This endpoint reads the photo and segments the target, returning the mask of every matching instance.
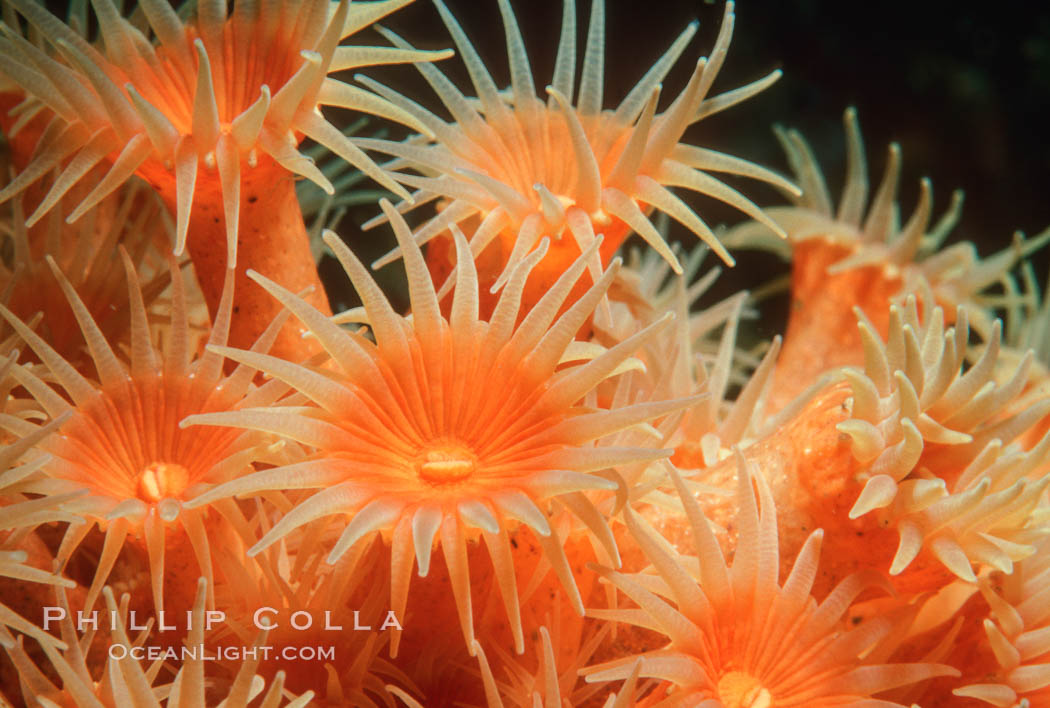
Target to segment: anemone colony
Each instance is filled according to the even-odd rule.
[[[734,5],[727,1],[715,44],[671,97],[662,82],[691,46],[696,24],[688,25],[615,107],[604,101],[605,1],[592,0],[586,20],[565,0],[552,77],[534,75],[510,0],[500,0],[510,75],[505,91],[442,0],[434,0],[450,46],[429,52],[376,23],[413,0],[191,0],[182,7],[146,0],[128,14],[108,0],[74,1],[61,19],[33,0],[3,0],[0,30],[0,124],[5,138],[0,316],[0,702],[36,707],[387,706],[1050,706],[1050,432],[1050,311],[1027,259],[1050,232],[981,259],[970,244],[943,245],[959,215],[959,200],[935,223],[929,181],[902,224],[897,203],[900,151],[894,146],[872,199],[857,115],[846,110],[847,181],[836,201],[805,138],[778,128],[791,176],[693,143],[689,127],[768,88],[780,72],[720,94],[712,91],[734,35]],[[732,267],[734,250],[767,249],[790,261],[790,314],[783,334],[746,348],[737,343],[756,300],[743,291],[706,308],[696,306],[721,270],[702,266],[707,250]],[[407,277],[409,306],[402,312],[332,227],[351,204],[373,204],[370,237],[397,243],[374,267],[397,262]],[[340,263],[363,306],[332,315],[315,264],[326,248]],[[404,93],[355,70],[394,63],[419,73],[439,100]],[[695,194],[725,203],[750,219],[728,230],[711,224]],[[731,184],[759,181],[783,193],[786,204],[761,207]],[[691,231],[686,249],[667,236],[670,219]],[[450,61],[466,65],[469,89],[445,75]],[[367,30],[381,43],[354,43]]]

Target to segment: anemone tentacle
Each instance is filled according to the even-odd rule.
[[[611,296],[614,328],[608,331],[599,323],[596,327],[598,341],[614,341],[668,311],[675,313],[677,323],[649,341],[639,356],[646,368],[621,378],[630,381],[634,393],[625,393],[632,402],[639,396],[667,397],[672,392],[707,395],[705,401],[684,414],[667,433],[667,443],[677,448],[673,461],[681,470],[711,466],[730,455],[730,447],[744,448],[776,425],[762,414],[780,347],[780,336],[762,345],[761,357],[737,347],[737,334],[743,320],[754,315],[749,292],[743,290],[703,309],[696,308],[696,302],[712,285],[722,272],[719,268],[710,269],[703,277],[695,278],[708,248],[700,244],[688,257],[684,275],[669,275],[670,268],[651,250],[647,259],[623,271],[616,292]],[[734,398],[728,394],[732,386],[742,387]]]
[[[978,674],[965,676],[972,681],[953,691],[955,696],[977,699],[1000,708],[1019,708],[1042,705],[1050,695],[1050,648],[1047,644],[1048,607],[1043,597],[1050,577],[1050,545],[1044,537],[1036,545],[1036,553],[1018,564],[1017,571],[1006,576],[998,583],[993,583],[990,578],[983,578],[979,585],[990,609],[989,615],[982,623],[986,644],[994,657],[995,665]]]
[[[22,593],[24,597],[36,598],[46,594],[47,587],[72,588],[77,585],[74,581],[52,571],[53,555],[35,532],[38,527],[54,522],[73,523],[78,521],[77,516],[63,509],[61,505],[76,497],[75,493],[39,498],[26,491],[41,475],[41,469],[48,461],[47,456],[40,453],[39,446],[56,431],[62,421],[56,420],[40,426],[25,420],[26,410],[10,393],[19,384],[11,375],[19,352],[12,352],[0,364],[0,394],[4,398],[0,410],[0,531],[0,577],[30,584]],[[60,643],[11,607],[0,601],[0,629],[7,627],[22,633],[43,644]]]

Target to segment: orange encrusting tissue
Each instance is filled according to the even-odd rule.
[[[849,386],[840,382],[817,393],[786,425],[742,452],[750,464],[762,471],[778,509],[779,536],[784,562],[800,549],[813,530],[821,527],[824,532],[821,570],[814,582],[814,592],[820,596],[849,575],[865,568],[889,568],[898,544],[897,532],[871,515],[851,520],[849,514],[863,488],[861,479],[864,468],[853,456],[849,439],[836,428],[851,417],[852,405]],[[902,574],[888,579],[897,591],[907,595],[938,590],[951,580],[952,575],[933,558],[925,554]],[[730,459],[719,464],[720,469],[705,473],[705,478],[728,475],[735,462]],[[725,512],[709,500],[704,503],[706,513],[724,523]]]

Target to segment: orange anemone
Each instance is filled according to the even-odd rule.
[[[740,158],[679,142],[689,126],[754,95],[778,79],[780,72],[716,97],[707,97],[728,51],[735,19],[733,2],[727,2],[722,26],[710,59],[699,60],[687,86],[663,113],[657,113],[660,84],[696,32],[696,23],[690,24],[614,110],[603,110],[605,1],[593,2],[577,101],[573,106],[573,84],[577,58],[575,1],[566,0],[554,76],[544,101],[538,98],[522,37],[508,0],[500,0],[511,72],[511,91],[503,95],[459,24],[440,0],[435,2],[471,75],[478,104],[467,98],[433,65],[416,64],[454,119],[450,124],[415,102],[371,80],[363,83],[411,114],[435,136],[433,142],[362,140],[360,145],[395,156],[397,181],[416,188],[415,202],[401,205],[406,210],[439,199],[440,211],[414,232],[417,243],[424,244],[456,224],[469,234],[472,254],[478,259],[485,291],[502,287],[514,269],[545,237],[550,240],[548,254],[536,268],[523,300],[530,305],[601,234],[604,245],[588,264],[595,279],[627,236],[636,232],[681,273],[679,261],[647,215],[655,208],[681,222],[731,265],[732,259],[702,218],[669,188],[676,187],[703,194],[732,205],[776,231],[781,229],[747,198],[709,173],[730,173],[764,181],[796,194],[797,188],[779,175]],[[438,279],[450,273],[453,251],[451,239],[438,240],[427,257]],[[385,30],[384,35],[401,48],[410,48],[402,39]],[[490,309],[495,300],[485,295],[482,306]],[[398,251],[378,262],[391,261]]]
[[[574,338],[608,288],[619,264],[615,265],[570,308],[555,318],[598,243],[584,253],[517,326],[522,289],[545,247],[516,268],[490,319],[479,319],[478,281],[464,236],[455,229],[460,260],[451,316],[443,316],[422,256],[400,215],[384,200],[383,207],[404,252],[413,309],[410,319],[396,313],[357,258],[331,232],[326,236],[362,298],[375,342],[338,326],[285,289],[257,275],[257,280],[301,319],[335,361],[331,369],[315,370],[269,356],[228,349],[215,350],[289,383],[313,403],[305,408],[231,411],[190,417],[185,424],[225,425],[278,433],[316,449],[308,461],[235,479],[194,499],[189,506],[275,489],[324,488],[288,512],[249,552],[257,553],[303,525],[336,514],[348,521],[329,557],[330,563],[377,530],[392,534],[392,610],[403,613],[415,556],[421,577],[427,574],[436,537],[445,558],[464,636],[469,647],[474,634],[466,541],[485,537],[519,653],[524,648],[509,530],[521,524],[532,530],[580,614],[583,606],[558,535],[544,510],[555,499],[581,519],[617,558],[611,532],[583,490],[617,488],[603,470],[623,464],[666,457],[668,450],[595,446],[595,439],[689,406],[694,399],[677,399],[604,410],[589,395],[600,382],[613,375],[647,337],[666,323],[666,318],[600,354],[580,354]]]
[[[45,496],[64,495],[60,508],[83,521],[69,525],[57,554],[57,566],[63,568],[95,524],[105,531],[105,540],[85,604],[90,609],[106,581],[129,534],[143,543],[148,554],[154,605],[159,612],[164,606],[165,552],[176,532],[189,543],[202,575],[212,577],[207,525],[217,518],[206,509],[185,509],[182,504],[204,484],[221,482],[242,472],[252,459],[266,458],[268,439],[222,428],[181,429],[179,422],[190,414],[272,401],[284,388],[254,389],[252,371],[243,366],[224,377],[224,357],[208,352],[197,358],[189,348],[190,335],[181,278],[173,269],[173,335],[162,355],[154,348],[139,283],[127,252],[123,253],[130,299],[130,364],[124,363],[98,327],[79,296],[51,258],[47,260],[76,317],[97,371],[97,381],[80,373],[10,311],[0,305],[0,313],[34,351],[61,388],[62,393],[27,367],[15,366],[11,373],[51,419],[62,419],[57,432],[39,445],[49,456],[40,476],[24,485],[26,492]],[[211,344],[225,343],[232,304],[232,271],[228,271],[226,295],[211,334]],[[277,332],[274,327],[259,345],[267,347]]]
[[[665,648],[584,669],[589,681],[627,679],[634,673],[670,683],[665,705],[728,708],[787,706],[818,708],[847,705],[900,706],[897,702],[873,699],[882,692],[938,676],[959,674],[951,667],[932,664],[880,663],[881,645],[892,642],[892,634],[901,629],[901,622],[890,617],[869,618],[863,625],[847,628],[843,615],[860,593],[883,584],[876,573],[860,573],[843,580],[819,605],[810,593],[818,571],[822,531],[814,531],[802,548],[787,578],[780,584],[780,557],[775,506],[764,478],[752,472],[742,457],[738,457],[736,544],[732,565],[728,564],[707,518],[676,472],[672,471],[696,544],[697,558],[682,558],[632,510],[626,510],[626,524],[656,570],[656,575],[623,573],[601,568],[602,575],[637,603],[638,609],[592,610],[590,615],[652,629],[671,639]]]
[[[175,215],[176,254],[188,246],[213,316],[220,302],[225,270],[242,261],[237,290],[241,315],[233,324],[231,340],[249,347],[276,313],[265,308],[271,301],[242,275],[246,267],[264,271],[298,290],[313,285],[313,303],[326,306],[293,188],[295,175],[311,179],[331,194],[333,185],[297,147],[305,134],[406,199],[408,194],[319,112],[324,105],[371,113],[415,126],[413,118],[380,97],[328,76],[332,72],[377,64],[432,60],[448,53],[340,45],[340,41],[413,0],[332,3],[327,0],[283,0],[275,4],[237,3],[228,17],[226,1],[202,0],[187,23],[166,0],[144,0],[140,9],[156,42],[122,15],[111,0],[93,3],[103,42],[96,47],[34,2],[17,0],[11,4],[56,52],[53,56],[13,31],[0,36],[0,70],[23,88],[30,103],[21,110],[49,117],[30,163],[0,191],[0,201],[11,198],[57,168],[58,175],[28,221],[33,223],[58,204],[62,196],[102,164],[109,168],[67,217],[73,222],[135,174],[149,181]],[[293,347],[291,332],[278,345]]]

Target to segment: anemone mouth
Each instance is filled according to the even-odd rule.
[[[414,462],[414,468],[421,481],[437,487],[465,481],[471,478],[478,469],[478,461],[470,447],[454,440],[443,440],[432,443],[422,450]]]
[[[156,461],[148,463],[139,475],[138,486],[139,497],[149,502],[158,502],[163,499],[181,496],[189,485],[190,475],[185,466],[177,463]]]
[[[774,698],[768,689],[763,686],[762,681],[746,671],[732,670],[726,672],[719,678],[716,689],[717,695],[725,708],[772,708],[775,704]]]

